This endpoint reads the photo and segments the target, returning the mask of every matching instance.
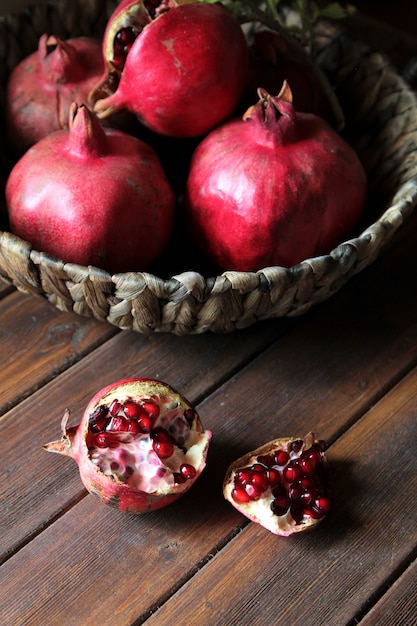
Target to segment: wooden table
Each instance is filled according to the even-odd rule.
[[[69,313],[61,313],[44,300],[21,294],[5,284],[0,289],[0,345],[2,360],[0,383],[0,559],[0,624],[6,626],[112,625],[249,626],[340,626],[344,625],[409,626],[417,623],[417,336],[417,215],[402,228],[383,255],[332,298],[303,317],[266,322],[233,334],[178,337],[163,334],[148,336],[127,332]],[[75,462],[43,451],[42,444],[60,436],[60,419],[67,405],[76,423],[91,396],[106,383],[131,375],[158,377],[175,386],[196,404],[206,427],[214,431],[206,471],[186,496],[166,509],[140,516],[127,515],[104,505],[83,489]],[[313,532],[286,538],[276,537],[237,513],[222,497],[221,484],[227,466],[235,457],[277,436],[303,435],[311,428],[330,443],[328,455],[333,468],[333,510],[327,519]]]

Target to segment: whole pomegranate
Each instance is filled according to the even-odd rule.
[[[80,37],[64,40],[54,36],[44,34],[40,37],[37,51],[23,59],[13,70],[7,83],[6,104],[8,139],[12,150],[19,155],[24,153],[32,145],[55,130],[68,127],[69,110],[72,103],[84,104],[88,102],[89,93],[103,72],[103,64],[100,41],[89,37]]]
[[[325,444],[315,438],[314,434],[310,432],[303,438],[286,438],[273,440],[240,458],[230,465],[226,474],[223,487],[224,497],[238,510],[251,520],[260,524],[274,534],[286,536],[312,528],[322,521],[329,511],[331,507],[328,490],[328,463],[324,452]]]
[[[353,230],[364,210],[367,193],[367,180],[365,172],[354,150],[321,118],[312,114],[296,112],[288,84],[284,81],[284,85],[278,97],[272,97],[263,89],[259,90],[260,101],[248,110],[243,118],[224,123],[201,141],[192,157],[185,195],[185,208],[191,232],[202,252],[221,268],[249,271],[272,265],[291,266],[311,256],[327,253]]]
[[[95,116],[87,107],[74,105],[70,113],[69,130],[56,131],[33,146],[17,163],[12,170],[6,184],[6,194],[11,232],[29,242],[37,249],[69,262],[85,265],[96,265],[112,273],[144,269],[159,257],[169,240],[173,226],[175,198],[155,151],[145,143],[121,131],[102,128]]]
[[[183,138],[200,136],[232,114],[242,94],[247,74],[248,50],[245,37],[239,24],[227,9],[218,4],[188,3],[180,4],[174,0],[164,0],[159,4],[136,2],[128,2],[111,17],[104,37],[103,50],[106,57],[106,75],[93,91],[90,98],[99,117],[103,119],[124,108],[134,112],[142,123],[153,131],[164,135]]]
[[[167,384],[155,379],[141,378],[128,378],[108,385],[101,390],[90,400],[79,425],[67,428],[69,410],[65,412],[62,422],[63,439],[46,444],[44,449],[72,457],[78,464],[82,482],[88,491],[95,494],[104,502],[126,512],[140,513],[161,508],[175,501],[191,487],[204,469],[211,435],[210,431],[204,430],[197,412],[184,397]]]

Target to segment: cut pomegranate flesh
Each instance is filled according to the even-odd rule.
[[[275,534],[286,536],[312,527],[322,520],[330,510],[330,501],[328,493],[328,469],[327,460],[324,453],[325,443],[315,438],[313,433],[308,433],[304,439],[283,439],[270,442],[234,462],[228,469],[224,483],[224,496],[236,508],[251,520],[260,524]]]

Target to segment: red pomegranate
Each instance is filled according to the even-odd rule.
[[[35,249],[48,253],[65,261],[85,265],[95,265],[112,273],[145,269],[161,255],[169,240],[173,227],[175,199],[155,151],[145,143],[123,132],[111,129],[103,129],[93,114],[84,106],[78,107],[74,105],[70,113],[69,130],[56,131],[33,146],[14,166],[7,181],[6,194],[11,232],[31,243]]]
[[[310,257],[327,253],[352,232],[364,210],[367,193],[367,180],[365,172],[354,150],[321,117],[295,111],[289,86],[285,83],[278,97],[272,97],[263,89],[259,89],[260,101],[247,111],[243,118],[226,122],[203,139],[194,152],[191,162],[184,203],[190,230],[200,249],[220,268],[244,271],[254,271],[264,267],[277,265],[290,266]]]
[[[248,52],[246,40],[240,25],[228,11],[219,4],[190,3],[180,4],[173,0],[163,0],[161,4],[126,2],[122,10],[118,7],[109,22],[104,38],[103,49],[107,64],[106,75],[93,91],[89,99],[102,120],[125,107],[135,113],[143,124],[154,132],[173,137],[193,137],[202,135],[232,114],[242,94],[247,74]]]
[[[8,137],[10,146],[16,154],[21,155],[31,146],[50,133],[61,128],[68,128],[69,111],[72,103],[86,104],[91,90],[103,73],[103,64],[100,41],[89,37],[79,37],[65,40],[44,33],[40,38],[37,50],[19,63],[12,72],[7,83],[6,104]]]
[[[89,492],[96,494],[103,502],[128,513],[141,513],[161,508],[175,501],[193,485],[205,467],[211,432],[204,429],[197,412],[185,398],[170,386],[158,380],[145,378],[127,378],[104,387],[89,402],[79,425],[67,428],[69,410],[65,412],[62,422],[63,439],[46,444],[44,449],[69,456],[77,462],[83,484]]]
[[[231,464],[226,473],[223,488],[225,498],[238,510],[252,521],[259,523],[274,534],[286,536],[313,528],[324,519],[330,509],[328,478],[329,469],[325,453],[325,443],[316,439],[311,431],[303,438],[286,438],[274,440],[241,457]]]

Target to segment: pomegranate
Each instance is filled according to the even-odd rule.
[[[158,380],[143,378],[128,378],[105,386],[89,402],[79,425],[67,428],[69,410],[65,412],[62,421],[62,439],[44,445],[45,450],[70,456],[78,463],[81,479],[87,490],[95,494],[104,502],[126,512],[140,513],[161,508],[175,501],[191,487],[204,469],[211,435],[210,431],[204,430],[197,412],[185,398],[170,386]]]
[[[103,49],[107,62],[106,75],[93,91],[89,99],[101,120],[126,107],[136,114],[141,123],[153,131],[163,135],[182,138],[199,136],[205,133],[232,114],[242,94],[247,74],[248,47],[241,27],[229,11],[219,4],[186,3],[180,4],[174,0],[164,0],[160,5],[149,2],[126,2],[122,10],[118,7],[109,22],[104,38]]]
[[[273,440],[240,458],[230,465],[226,474],[223,487],[224,497],[238,510],[251,520],[260,524],[274,534],[286,536],[313,528],[324,519],[331,507],[328,490],[328,465],[325,453],[325,443],[315,438],[314,434],[310,432],[303,438],[286,438]]]
[[[259,88],[259,102],[248,110],[242,118],[226,122],[203,139],[194,152],[191,162],[184,202],[190,229],[199,247],[214,263],[223,268],[245,271],[254,271],[270,265],[291,266],[311,256],[327,253],[353,230],[364,210],[367,192],[367,180],[365,172],[354,150],[321,118],[313,114],[296,112],[289,85],[285,82],[278,97],[273,97],[264,90]]]
[[[155,151],[145,143],[121,131],[102,128],[95,116],[87,107],[74,105],[70,111],[69,130],[56,131],[33,146],[16,164],[12,170],[6,184],[6,199],[8,207],[11,231],[29,242],[36,248],[66,261],[84,265],[96,265],[110,272],[121,272],[144,269],[159,257],[169,240],[173,226],[175,198]]]
[[[68,127],[69,110],[73,100],[79,104],[87,103],[89,93],[103,72],[103,64],[100,41],[92,38],[80,37],[64,40],[44,33],[40,38],[37,51],[22,60],[14,69],[9,78],[7,86],[6,103],[8,137],[11,148],[18,155],[23,154],[32,145],[53,131]]]

